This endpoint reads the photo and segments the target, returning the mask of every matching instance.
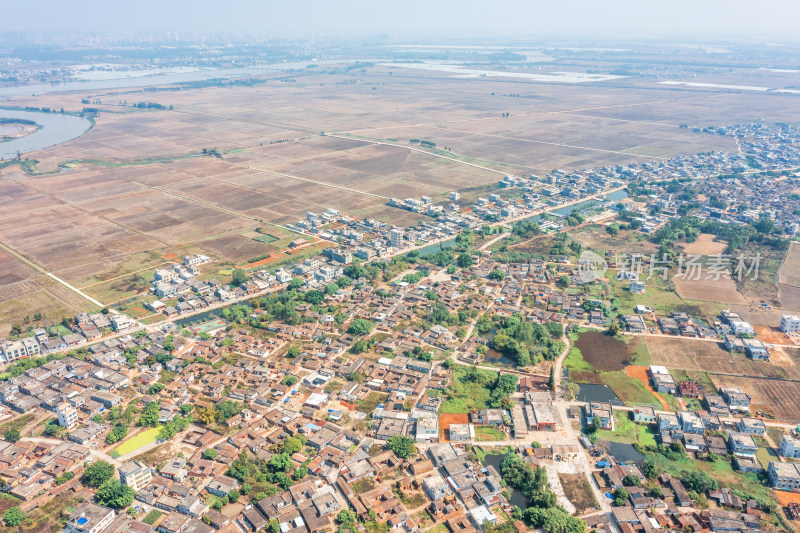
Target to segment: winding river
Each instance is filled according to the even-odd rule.
[[[84,117],[54,113],[0,109],[0,118],[21,119],[32,121],[41,126],[38,130],[26,136],[0,143],[0,160],[11,159],[19,155],[49,147],[74,139],[82,135],[92,127],[92,123]]]
[[[119,73],[120,77],[96,80],[75,80],[61,83],[0,87],[0,100],[7,105],[13,105],[13,97],[35,95],[54,92],[77,91],[93,92],[99,90],[156,86],[221,78],[230,78],[296,69],[303,69],[311,65],[342,63],[353,63],[351,60],[328,60],[319,62],[303,61],[272,64],[255,67],[232,69],[205,69],[186,72],[155,72],[151,75],[136,77],[127,77],[125,73]],[[63,143],[81,136],[92,127],[92,123],[86,118],[70,115],[0,108],[0,118],[23,119],[37,123],[40,127],[36,132],[20,138],[0,143],[0,161],[11,159],[24,154]]]

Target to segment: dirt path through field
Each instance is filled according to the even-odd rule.
[[[652,388],[647,372],[647,367],[632,365],[628,365],[625,369],[627,375],[642,382],[651,393],[659,402],[666,411],[670,411],[671,409],[663,397]]]

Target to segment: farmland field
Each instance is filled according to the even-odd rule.
[[[715,236],[711,234],[700,234],[694,242],[688,243],[682,245],[683,252],[688,255],[711,255],[722,254],[726,247],[726,243],[715,241]]]
[[[780,367],[765,361],[755,361],[747,358],[742,354],[732,354],[723,349],[719,343],[697,339],[658,337],[648,337],[646,343],[651,356],[652,364],[665,366],[670,369],[692,370],[705,371],[712,373],[728,374],[746,376],[776,378],[799,377],[800,373],[796,366],[786,367]]]
[[[701,279],[683,279],[677,276],[673,280],[677,294],[682,298],[696,300],[702,300],[730,304],[748,304],[747,299],[737,291],[736,284],[733,280],[721,277],[718,279],[704,279],[701,275]]]
[[[778,291],[778,298],[782,305],[788,309],[800,311],[800,243],[792,242],[780,270],[777,287]]]
[[[624,341],[597,331],[587,331],[580,334],[575,345],[580,351],[584,360],[594,368],[603,371],[611,371],[622,370],[628,362],[630,358],[630,354],[627,346]]]
[[[770,412],[781,421],[792,422],[800,422],[800,406],[796,400],[800,395],[800,383],[796,382],[762,379],[751,379],[716,375],[712,377],[719,386],[731,386],[738,387],[744,392],[752,396],[752,409],[762,409]]]
[[[59,108],[80,113],[83,99],[98,101],[94,128],[75,140],[29,154],[38,161],[35,174],[13,165],[0,170],[0,241],[42,269],[78,286],[103,303],[117,302],[144,289],[160,258],[177,250],[209,254],[220,264],[235,265],[279,250],[299,235],[280,226],[331,207],[358,218],[376,218],[391,224],[413,224],[425,216],[386,206],[388,198],[428,195],[438,202],[455,190],[491,192],[502,175],[536,173],[638,162],[704,151],[737,149],[731,137],[699,135],[678,124],[720,124],[754,119],[790,121],[800,115],[778,98],[666,86],[642,79],[642,88],[623,80],[560,85],[502,78],[454,78],[448,73],[369,63],[354,71],[348,61],[292,73],[293,83],[286,83],[284,74],[264,73],[259,84],[233,87],[170,86],[150,94],[168,109],[139,111],[116,103],[142,93],[141,88],[118,88],[94,94],[58,92],[10,97],[6,105]],[[70,291],[38,286],[36,271],[0,254],[0,330],[36,311],[44,311],[55,320],[93,306]],[[436,150],[422,150],[408,142],[413,138],[436,143]],[[274,242],[254,234],[257,227],[277,238]],[[222,158],[201,155],[210,148],[217,148]],[[511,91],[520,97],[511,99],[500,96]]]

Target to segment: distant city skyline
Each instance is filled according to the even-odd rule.
[[[151,32],[259,34],[282,36],[339,35],[370,35],[381,34],[441,38],[480,36],[595,38],[671,37],[680,38],[797,39],[800,35],[796,22],[800,17],[800,4],[790,0],[756,3],[745,0],[672,0],[668,2],[644,2],[640,0],[576,0],[558,3],[547,3],[524,0],[499,0],[495,1],[461,0],[382,2],[363,0],[310,0],[300,3],[236,0],[224,3],[210,0],[178,0],[170,1],[138,0],[122,3],[81,0],[66,2],[59,0],[6,1],[0,23],[1,32],[129,32],[142,33]]]

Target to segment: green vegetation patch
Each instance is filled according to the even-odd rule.
[[[506,389],[510,388],[513,380],[513,389],[516,389],[517,376],[510,374],[500,376],[501,384],[498,380],[498,373],[461,365],[456,365],[453,369],[453,378],[451,383],[445,391],[444,396],[445,400],[441,405],[439,413],[468,413],[472,410],[477,410],[495,407],[500,407],[503,402],[507,400],[510,393]]]
[[[506,436],[504,432],[500,430],[495,427],[489,426],[475,426],[475,432],[476,440],[481,441],[497,441],[505,439]]]
[[[598,438],[609,441],[631,444],[639,444],[646,447],[655,447],[657,444],[654,438],[654,429],[648,425],[635,423],[630,417],[629,411],[614,410],[615,428],[613,432],[608,430],[599,430],[597,433]]]
[[[112,453],[119,454],[116,456],[123,456],[156,441],[160,430],[162,426],[158,426],[141,432],[125,441],[119,446],[114,449]]]
[[[153,509],[141,520],[148,525],[154,525],[163,514],[160,510]]]
[[[263,243],[268,244],[279,240],[279,238],[274,236],[270,234],[263,234],[256,237],[254,237],[253,240]]]

